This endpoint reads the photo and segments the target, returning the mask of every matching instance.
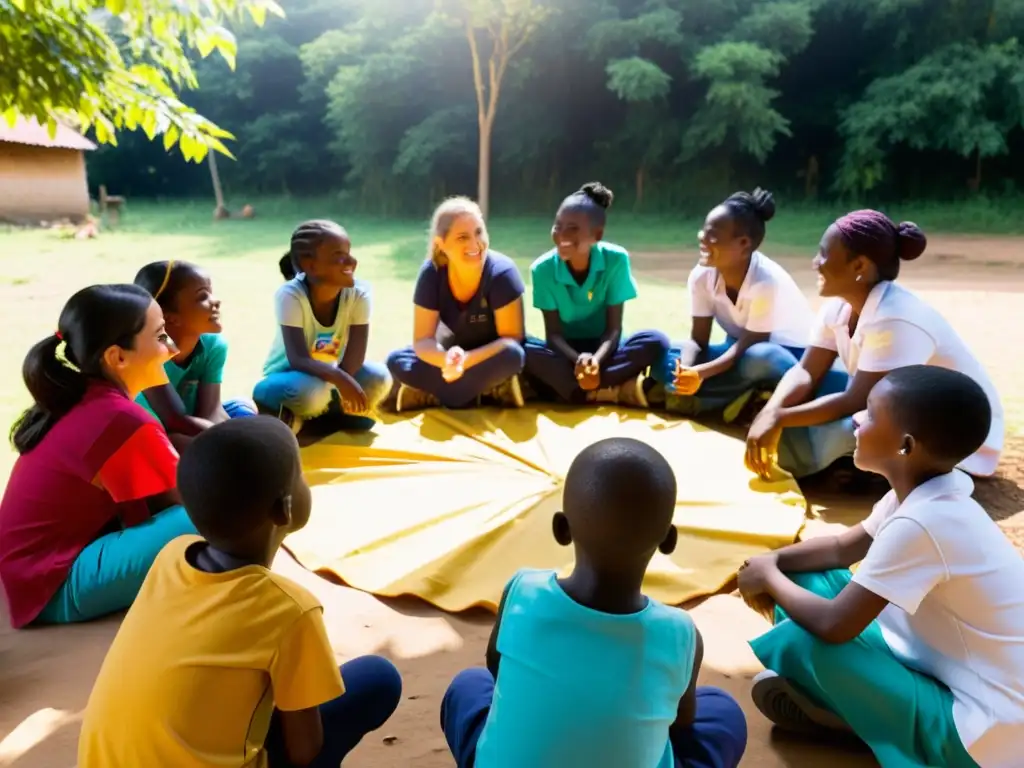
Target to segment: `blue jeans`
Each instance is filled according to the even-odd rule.
[[[668,410],[691,416],[697,416],[724,409],[743,394],[756,388],[773,389],[787,372],[798,363],[803,353],[801,348],[787,347],[771,342],[763,342],[751,345],[728,371],[704,380],[697,395],[687,396],[673,394],[674,366],[685,348],[693,346],[693,342],[673,343],[660,365],[652,369],[653,378],[666,386],[666,406]],[[716,360],[736,343],[736,339],[728,337],[724,342],[711,345],[696,357],[695,364]]]
[[[745,717],[739,705],[728,693],[714,687],[699,687],[697,691],[696,717],[693,724],[683,732],[670,733],[677,768],[736,768],[741,760],[747,741],[747,726]],[[476,747],[489,713],[495,691],[495,682],[489,671],[483,668],[472,668],[459,673],[448,688],[441,705],[441,726],[458,768],[473,768]]]
[[[230,419],[256,416],[258,412],[254,403],[248,399],[242,398],[237,398],[223,402],[222,406]]]
[[[340,669],[345,688],[345,694],[319,706],[323,730],[323,745],[319,754],[306,768],[338,768],[345,756],[369,733],[381,727],[392,715],[401,700],[402,681],[398,671],[390,661],[378,656],[363,656],[343,664]],[[270,768],[293,768],[288,758],[279,717],[276,711],[273,716],[265,745]]]
[[[486,394],[523,371],[525,360],[525,354],[520,344],[511,344],[488,359],[466,370],[460,378],[452,382],[446,382],[442,376],[441,369],[420,359],[412,346],[396,350],[388,356],[387,367],[394,379],[401,384],[433,395],[445,408],[456,409],[475,405],[478,397]]]
[[[253,397],[257,404],[271,411],[277,411],[284,407],[303,419],[312,419],[323,415],[336,408],[341,412],[341,407],[336,387],[314,376],[291,370],[270,373],[254,387]],[[392,380],[385,366],[375,362],[365,362],[353,377],[365,392],[370,410],[374,411],[390,392]],[[353,423],[352,428],[372,428],[373,419],[352,416]]]
[[[826,469],[839,459],[853,454],[856,444],[852,417],[846,417],[836,421],[816,426],[789,428],[783,430],[779,446],[779,465],[798,479],[804,478]],[[850,377],[838,362],[823,377],[815,393],[816,398],[845,391]]]
[[[128,608],[135,599],[156,556],[168,542],[182,535],[198,534],[183,506],[173,506],[155,515],[141,524],[101,536],[84,548],[75,560],[65,582],[36,619],[37,623],[62,624],[87,621]]]

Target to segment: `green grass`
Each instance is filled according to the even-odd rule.
[[[212,222],[210,203],[130,204],[119,229],[87,241],[68,240],[51,231],[0,229],[0,301],[3,307],[0,340],[9,360],[0,370],[0,424],[9,425],[28,401],[19,373],[23,353],[32,343],[53,331],[63,303],[76,288],[96,282],[131,282],[138,268],[153,260],[172,258],[199,263],[209,270],[224,306],[225,334],[231,346],[224,390],[226,396],[249,393],[260,372],[273,330],[273,294],[281,281],[277,265],[295,225],[306,218],[333,218],[346,226],[352,236],[360,277],[372,283],[375,303],[370,346],[370,355],[381,360],[389,350],[408,342],[412,324],[411,296],[413,279],[426,252],[426,220],[389,220],[347,217],[339,203],[330,201],[257,200],[255,219]],[[692,251],[700,222],[698,218],[632,215],[627,211],[615,211],[606,236],[634,251]],[[674,336],[684,335],[690,322],[683,281],[641,280],[642,299],[628,307],[627,327],[659,327]],[[906,206],[924,228],[948,232],[993,231],[1007,233],[1024,228],[1019,215],[1003,215],[1000,209],[969,203],[962,206]],[[767,252],[812,255],[823,230],[842,208],[785,208],[770,225]],[[513,257],[525,271],[531,260],[550,247],[550,217],[498,218],[490,221],[491,246]],[[9,452],[0,448],[0,478],[5,476],[13,459]],[[539,329],[540,319],[532,310],[527,317],[528,328]]]

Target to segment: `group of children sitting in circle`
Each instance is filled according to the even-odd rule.
[[[218,301],[205,271],[173,260],[145,266],[132,285],[93,285],[70,297],[53,333],[30,349],[22,371],[34,403],[11,429],[18,458],[0,506],[0,575],[14,627],[84,621],[129,608],[89,699],[80,739],[79,766],[337,766],[362,737],[388,720],[401,699],[401,678],[390,661],[369,655],[337,667],[316,597],[269,568],[285,537],[306,525],[312,507],[295,436],[303,421],[330,415],[342,429],[368,430],[380,409],[461,408],[484,402],[518,408],[530,399],[654,408],[748,424],[746,461],[765,478],[776,463],[801,478],[845,458],[892,486],[865,522],[838,536],[802,542],[749,560],[738,574],[741,596],[775,625],[751,644],[767,671],[755,678],[753,701],[772,722],[795,731],[853,731],[886,767],[1012,768],[1024,736],[1024,561],[972,497],[971,478],[994,473],[1004,439],[1000,400],[981,366],[941,314],[895,283],[901,261],[921,255],[926,241],[918,228],[869,210],[848,214],[827,228],[814,262],[825,303],[816,321],[790,274],[758,250],[775,207],[768,193],[736,194],[710,212],[699,235],[700,261],[688,280],[694,322],[690,340],[675,345],[657,330],[622,337],[624,303],[638,295],[625,250],[602,240],[611,193],[593,183],[563,201],[552,229],[555,248],[532,265],[533,303],[544,314],[545,340],[525,336],[522,280],[513,261],[491,250],[478,206],[462,197],[444,202],[434,215],[428,254],[416,281],[413,343],[380,365],[366,360],[371,304],[345,231],[331,222],[309,221],[297,229],[281,266],[287,281],[276,294],[278,329],[252,401],[224,401],[219,390],[226,357]],[[697,686],[704,646],[690,615],[641,594],[650,558],[675,548],[676,477],[663,457],[642,442],[615,438],[590,445],[571,464],[552,535],[576,554],[571,575],[523,569],[505,588],[483,667],[458,674],[441,703],[440,724],[459,768],[602,766],[735,768],[746,748],[746,720],[737,702],[722,690]],[[710,345],[713,320],[728,334],[724,344]]]

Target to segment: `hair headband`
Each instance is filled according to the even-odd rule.
[[[162,283],[154,295],[154,300],[158,299],[166,288],[170,280],[172,270],[175,262],[173,259],[167,261],[166,271]]]

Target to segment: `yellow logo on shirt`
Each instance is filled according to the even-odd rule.
[[[759,297],[751,301],[749,314],[755,317],[759,317],[767,314],[771,306],[770,300],[766,297]]]
[[[593,293],[592,291],[587,293],[588,302],[591,302],[593,299]]]
[[[311,357],[318,361],[333,364],[337,362],[341,349],[341,338],[330,336],[321,336],[315,340],[311,350]]]
[[[876,351],[890,347],[892,345],[893,333],[890,329],[885,331],[873,332],[865,334],[863,345],[863,349],[868,350]]]

